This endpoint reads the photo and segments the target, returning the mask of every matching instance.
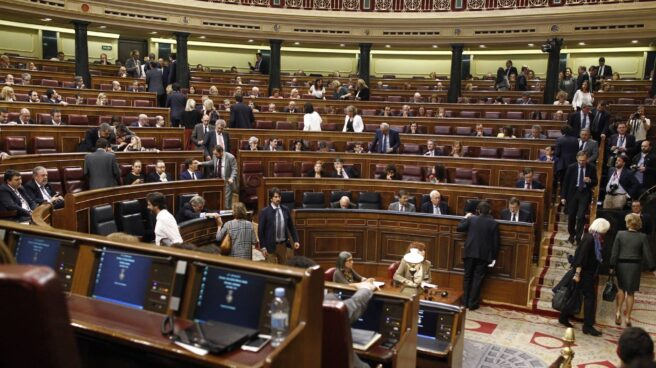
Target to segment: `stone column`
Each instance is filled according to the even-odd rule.
[[[269,72],[269,79],[268,96],[271,96],[274,88],[281,89],[281,50],[282,40],[271,39],[269,40],[270,44]]]
[[[176,54],[176,76],[177,82],[181,88],[189,88],[190,75],[188,61],[188,38],[190,34],[185,32],[175,32],[177,53]]]
[[[563,39],[555,38],[547,42],[543,47],[543,52],[548,52],[548,62],[545,87],[544,86],[543,103],[546,104],[552,104],[555,100],[555,96],[558,90],[558,81],[560,58],[560,53]],[[544,48],[548,44],[548,49]]]
[[[360,49],[359,66],[358,74],[360,79],[364,80],[366,85],[370,87],[370,91],[372,90],[370,84],[370,66],[371,50],[372,44],[368,43],[363,43],[359,45]]]
[[[74,26],[75,32],[75,72],[76,76],[81,76],[87,89],[92,87],[89,69],[88,37],[87,33],[89,22],[76,20],[72,20],[71,22]]]
[[[462,57],[464,46],[463,44],[452,44],[452,51],[451,66],[449,88],[447,98],[447,103],[457,103],[461,93],[462,69],[462,63],[463,59]]]

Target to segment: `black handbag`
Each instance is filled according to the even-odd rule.
[[[615,283],[614,276],[615,275],[611,273],[608,277],[602,296],[603,300],[611,302],[615,300],[618,291],[618,287]]]
[[[571,289],[566,286],[562,286],[555,289],[554,294],[552,300],[552,308],[558,311],[562,311],[566,306],[571,294]]]

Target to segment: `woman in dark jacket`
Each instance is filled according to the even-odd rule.
[[[202,117],[203,115],[201,111],[197,110],[195,106],[196,104],[194,99],[188,99],[186,104],[185,111],[181,115],[180,120],[180,124],[185,128],[184,133],[184,142],[186,142],[185,146],[187,150],[192,150],[195,146],[191,140],[191,136],[193,129],[196,125],[201,123]]]
[[[333,282],[345,284],[350,284],[357,283],[365,281],[374,281],[374,279],[367,279],[358,274],[353,268],[353,258],[351,253],[344,251],[339,253],[337,261],[335,273],[333,275]]]
[[[610,225],[608,221],[597,217],[589,227],[589,233],[584,234],[575,252],[574,257],[571,263],[575,270],[573,281],[577,283],[584,298],[584,316],[583,333],[599,337],[602,333],[594,328],[595,321],[596,301],[596,297],[597,293],[595,283],[599,266],[602,261],[602,239],[609,229]],[[562,311],[559,318],[559,323],[568,327],[573,327],[569,321],[570,314]]]
[[[634,292],[639,291],[640,283],[642,262],[643,258],[647,263],[651,272],[656,268],[656,264],[652,255],[647,235],[639,231],[642,227],[641,216],[631,213],[625,216],[625,220],[628,231],[619,231],[615,238],[610,261],[610,265],[612,269],[617,275],[618,291],[616,299],[616,304],[615,325],[621,325],[622,309],[625,299],[626,301],[626,327],[632,327],[631,316],[634,303]]]

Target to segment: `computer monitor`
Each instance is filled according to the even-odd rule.
[[[60,277],[63,283],[64,290],[69,292],[72,283],[75,266],[77,261],[78,251],[75,241],[53,237],[39,236],[33,234],[17,232],[12,232],[13,239],[12,243],[15,257],[18,264],[26,264],[47,266],[55,270]]]
[[[451,342],[451,335],[454,327],[453,325],[455,317],[460,311],[460,307],[444,303],[421,300],[419,306],[418,333],[418,337],[423,338],[447,342]]]
[[[419,310],[418,327],[418,336],[420,336],[432,339],[436,339],[436,332],[440,311],[430,307],[426,307],[425,305],[421,305]]]
[[[391,298],[379,295],[375,295],[369,302],[366,309],[355,322],[350,325],[354,328],[378,332],[387,337],[397,337],[400,330],[404,304],[403,300]],[[335,293],[339,299],[344,300],[352,297],[354,292],[342,290]]]
[[[98,254],[90,296],[96,299],[114,303],[138,309],[142,309],[165,313],[167,309],[175,274],[175,267],[172,258],[132,253],[110,248],[97,249]]]
[[[190,318],[201,322],[210,321],[216,321],[257,329],[262,333],[268,333],[270,329],[270,318],[267,318],[269,306],[273,298],[273,292],[276,287],[283,287],[286,291],[286,297],[291,306],[294,293],[293,283],[291,279],[272,276],[257,272],[217,266],[200,265],[197,269],[197,282],[194,289],[192,300],[196,300],[190,311]]]

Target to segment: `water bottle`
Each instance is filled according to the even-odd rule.
[[[280,287],[275,289],[275,297],[272,302],[270,307],[271,317],[271,334],[272,338],[271,343],[272,347],[277,347],[286,337],[288,330],[289,306],[287,299],[285,297],[285,289]]]

